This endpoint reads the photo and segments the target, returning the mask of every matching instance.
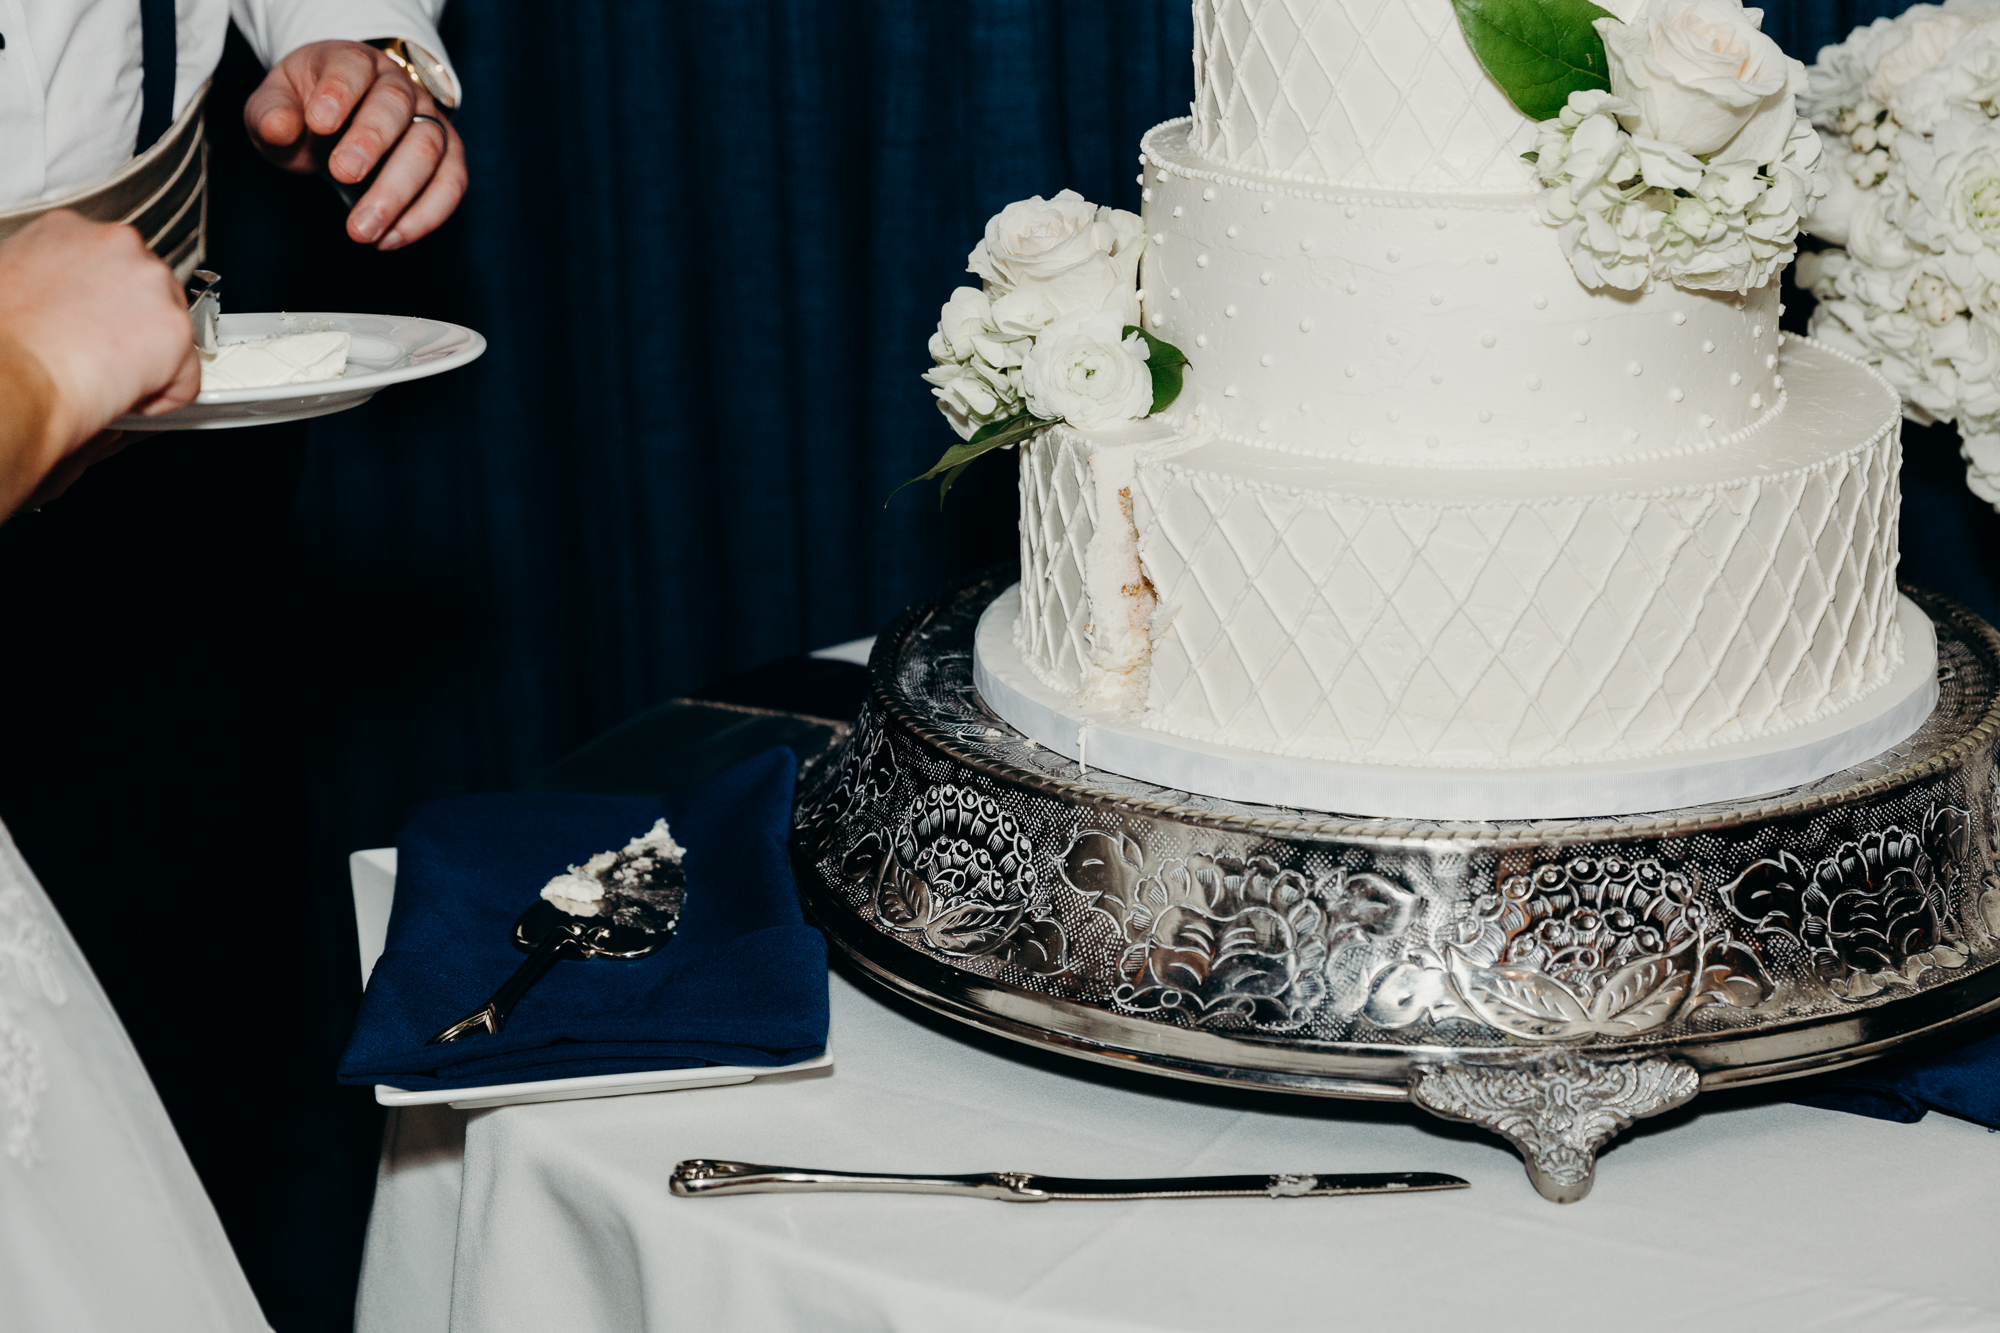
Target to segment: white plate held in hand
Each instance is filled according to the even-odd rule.
[[[434,375],[468,364],[485,352],[486,340],[475,331],[445,322],[409,317],[320,312],[224,314],[219,321],[219,340],[226,343],[276,334],[325,330],[350,333],[352,340],[343,377],[313,383],[202,392],[189,406],[157,417],[125,416],[111,423],[111,429],[142,431],[220,429],[301,420],[359,407],[383,387]]]

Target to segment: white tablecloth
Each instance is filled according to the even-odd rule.
[[[798,1081],[466,1112],[424,1107],[392,1112],[368,1240],[358,1330],[755,1330],[1109,1333],[1113,1330],[1537,1329],[2000,1330],[2000,1136],[1943,1115],[1907,1126],[1781,1103],[1702,1097],[1687,1111],[1640,1125],[1603,1155],[1594,1194],[1568,1208],[1543,1202],[1501,1141],[1400,1106],[1250,1096],[1098,1068],[1020,1047],[929,1017],[836,975],[831,982],[835,1072]],[[1028,1170],[1076,1175],[1431,1169],[1467,1177],[1473,1189],[1408,1197],[1022,1205],[916,1196],[822,1195],[675,1200],[665,1187],[674,1162],[696,1156],[868,1171]]]

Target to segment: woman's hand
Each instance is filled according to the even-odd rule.
[[[451,215],[466,189],[467,173],[463,143],[427,92],[382,51],[358,42],[326,41],[305,45],[280,59],[245,105],[244,120],[252,141],[267,159],[290,172],[309,173],[324,167],[338,183],[359,184],[381,165],[380,174],[348,215],[347,232],[353,240],[385,250],[400,248],[436,229]]]
[[[0,246],[0,502],[0,517],[27,499],[37,504],[53,497],[90,463],[115,452],[116,438],[100,435],[107,423],[131,411],[155,416],[193,402],[201,383],[183,287],[129,226],[90,222],[65,210],[41,217]]]

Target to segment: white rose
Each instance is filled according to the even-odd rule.
[[[1038,418],[1061,419],[1080,429],[1094,429],[1149,415],[1153,393],[1147,346],[1137,332],[1126,338],[1124,316],[1110,311],[1086,311],[1067,315],[1046,327],[1036,339],[1022,371],[1028,410]]]
[[[1782,152],[1795,117],[1795,94],[1806,89],[1805,69],[1759,30],[1762,11],[1744,9],[1738,0],[1648,0],[1628,25],[1601,18],[1594,25],[1605,41],[1612,94],[1637,106],[1637,118],[1626,126],[1633,134],[1664,141],[1696,156],[1766,165]]]
[[[968,270],[983,278],[990,293],[1032,292],[1047,300],[1058,316],[1103,310],[1113,311],[1128,323],[1138,323],[1137,270],[1145,239],[1140,219],[1135,214],[1091,204],[1073,191],[1066,189],[1050,200],[1039,196],[1011,204],[989,220],[983,238],[968,257]]]

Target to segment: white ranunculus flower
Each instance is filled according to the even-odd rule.
[[[1096,429],[1149,414],[1153,396],[1147,345],[1137,333],[1125,337],[1123,316],[1107,310],[1069,314],[1049,325],[1038,335],[1022,372],[1028,410],[1039,418],[1064,420],[1080,429]]]
[[[936,365],[923,375],[953,429],[965,439],[984,426],[1019,413],[1023,402],[1021,369],[1037,331],[1055,319],[1055,313],[1045,300],[1033,293],[1013,293],[994,299],[978,288],[959,287],[941,310],[938,329],[930,338],[929,351]]]
[[[1805,69],[1759,30],[1762,11],[1744,9],[1738,0],[1648,0],[1628,24],[1600,18],[1594,25],[1605,41],[1612,94],[1637,106],[1636,116],[1625,125],[1633,134],[1670,143],[1693,155],[1765,166],[1780,154],[1790,134],[1796,93],[1806,90]]]
[[[1864,86],[1865,93],[1879,104],[1889,105],[1906,83],[1933,67],[1963,39],[1971,23],[1965,15],[1939,12],[1933,15],[1920,16],[1903,27],[1900,41],[1881,52]]]
[[[1074,191],[1064,190],[1050,200],[1038,196],[1011,204],[989,220],[983,238],[968,256],[968,270],[983,278],[990,295],[1032,291],[1046,300],[1059,316],[1110,309],[1128,323],[1138,323],[1137,270],[1145,239],[1140,219],[1135,214],[1091,204]]]

